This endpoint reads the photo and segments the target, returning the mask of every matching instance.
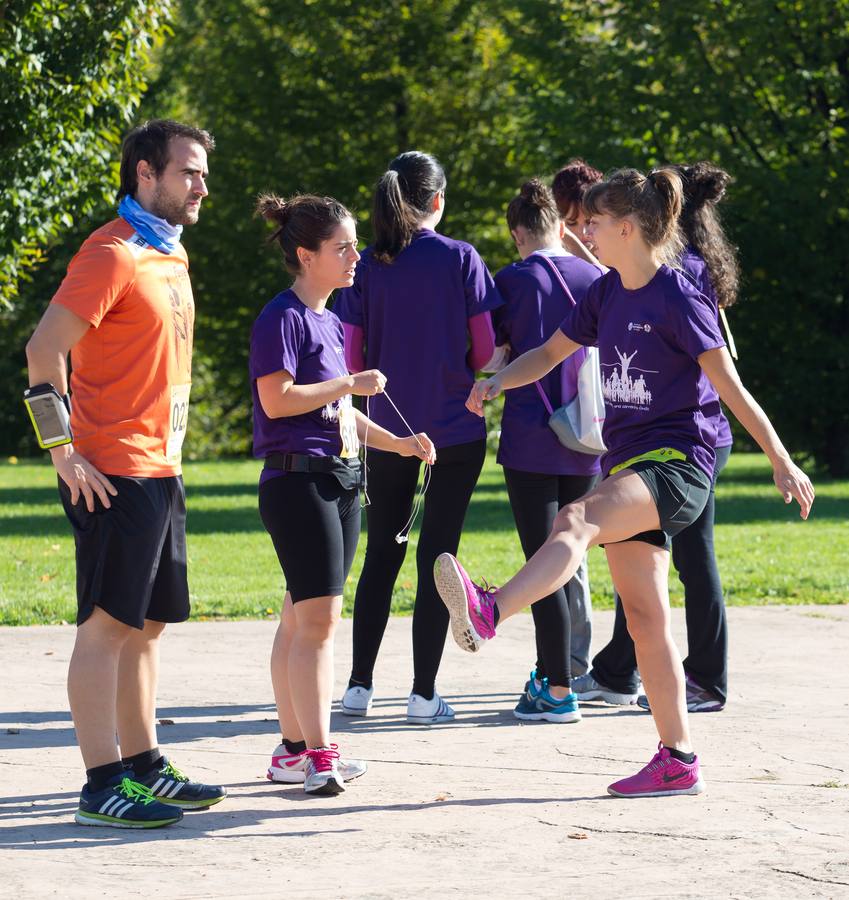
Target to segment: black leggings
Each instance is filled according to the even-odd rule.
[[[543,544],[550,534],[559,509],[587,493],[597,481],[597,476],[550,475],[525,472],[504,467],[504,476],[517,530],[525,557],[529,559]],[[561,589],[531,605],[535,628],[537,655],[536,671],[539,678],[548,677],[552,685],[569,687],[571,679],[571,622],[569,606],[575,602],[574,595],[583,589],[576,575]]]
[[[316,597],[341,596],[357,547],[361,515],[358,490],[343,489],[334,476],[326,473],[289,472],[262,482],[259,487],[259,507],[261,518],[273,542],[293,603]]]
[[[728,461],[731,447],[717,448],[714,478],[707,503],[699,518],[672,538],[672,560],[685,591],[685,613],[687,629],[688,654],[683,664],[686,673],[698,684],[724,701],[727,696],[727,623],[723,593],[714,548],[715,480]],[[639,683],[635,650],[620,600],[617,595],[613,635],[608,643],[593,659],[592,674],[597,681],[615,691],[633,694]]]
[[[449,619],[447,610],[436,590],[432,571],[436,557],[443,552],[457,553],[466,511],[484,461],[486,449],[485,440],[439,449],[425,498],[417,549],[417,586],[412,628],[414,675],[413,692],[429,699],[434,695],[435,681],[444,647]],[[416,493],[420,466],[419,459],[372,451],[368,457],[368,488],[370,505],[366,507],[368,540],[364,563],[355,598],[353,626],[353,660],[351,683],[371,686],[373,671],[389,615],[394,584],[405,557],[407,543],[398,544],[394,538],[409,518]]]

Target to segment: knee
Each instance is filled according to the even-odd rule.
[[[95,607],[91,614],[77,629],[76,645],[95,645],[107,651],[112,650],[118,651],[138,630],[133,627],[114,618],[99,607]]]
[[[145,620],[143,631],[143,637],[147,640],[153,641],[158,640],[164,631],[167,623],[150,620]]]
[[[321,615],[306,617],[298,621],[295,633],[297,640],[311,645],[318,646],[325,644],[333,639],[340,617],[339,613],[334,612]]]
[[[626,619],[628,631],[635,645],[642,645],[658,639],[663,639],[668,625],[668,617],[663,609],[652,610],[638,606],[627,605],[626,610]]]
[[[566,505],[559,510],[555,518],[552,530],[553,535],[561,534],[573,539],[577,543],[584,542],[587,526],[584,512],[584,506],[580,501]]]

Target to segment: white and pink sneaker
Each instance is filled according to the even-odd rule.
[[[698,756],[689,764],[676,760],[661,742],[658,746],[658,751],[646,766],[634,775],[616,782],[608,787],[608,793],[614,796],[624,798],[693,795],[703,792],[706,786],[701,776]]]
[[[296,784],[305,782],[305,771],[308,758],[306,750],[299,753],[292,754],[286,748],[285,744],[280,743],[272,754],[271,764],[267,771],[267,780],[275,782]],[[349,760],[338,758],[336,765],[337,771],[343,782],[349,782],[363,775],[367,770],[367,765],[365,761],[353,759]],[[338,751],[337,744],[331,744],[329,750]]]
[[[449,553],[442,553],[436,559],[434,576],[437,589],[449,612],[452,634],[457,644],[467,652],[477,652],[485,641],[493,638],[495,634],[494,611],[497,589],[474,584],[457,559]]]

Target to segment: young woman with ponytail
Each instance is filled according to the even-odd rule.
[[[588,547],[604,545],[613,581],[621,598],[660,741],[657,754],[638,773],[608,786],[609,793],[621,797],[695,794],[705,790],[697,755],[693,752],[687,718],[684,670],[670,631],[668,593],[669,539],[699,517],[709,496],[715,460],[715,420],[718,404],[704,401],[703,380],[709,377],[716,391],[771,460],[774,482],[787,504],[796,498],[806,519],[815,495],[809,479],[792,461],[762,409],[741,384],[718,325],[714,307],[683,274],[667,265],[681,254],[678,220],[683,202],[682,178],[670,169],[655,170],[646,176],[626,168],[588,190],[584,204],[591,217],[586,230],[608,272],[593,283],[547,343],[526,353],[491,378],[475,383],[467,405],[482,416],[484,401],[540,378],[584,345],[599,346],[606,403],[604,438],[608,450],[601,462],[603,479],[594,490],[560,510],[546,543],[517,574],[500,589],[478,588],[452,554],[441,554],[436,567],[437,587],[449,610],[454,638],[465,650],[474,651],[494,635],[499,622],[553,592],[574,575]]]
[[[685,592],[688,652],[683,662],[686,679],[686,699],[689,712],[715,712],[723,710],[727,696],[727,661],[728,631],[722,587],[714,549],[715,484],[730,455],[733,440],[729,423],[719,406],[715,388],[706,378],[701,385],[701,404],[715,409],[715,465],[709,498],[700,516],[672,539],[672,561]],[[736,252],[723,232],[716,209],[730,180],[729,174],[707,162],[673,167],[683,180],[684,206],[679,222],[686,246],[679,266],[715,310],[715,314],[736,302],[739,274]],[[574,688],[580,700],[603,699],[609,702],[634,702],[648,710],[648,697],[636,695],[639,682],[636,654],[621,604],[617,601],[613,633],[607,645],[594,657],[590,673],[575,680]]]
[[[259,510],[286,578],[286,592],[272,652],[271,675],[282,735],[268,771],[269,780],[304,784],[307,794],[338,794],[346,782],[363,774],[367,766],[358,760],[339,760],[338,748],[329,739],[333,675],[333,639],[341,611],[343,587],[353,560],[360,528],[360,440],[387,452],[434,462],[433,445],[424,433],[402,439],[371,421],[352,406],[352,395],[374,396],[382,391],[387,379],[377,368],[349,375],[345,363],[341,322],[325,305],[332,290],[351,285],[358,254],[354,219],[344,206],[331,198],[303,195],[287,200],[269,194],[258,199],[257,212],[277,226],[271,238],[282,250],[285,268],[294,278],[293,285],[270,301],[257,318],[251,335],[250,368],[254,413],[253,454],[265,461],[259,484]]]
[[[549,414],[540,393],[544,393],[553,409],[572,399],[577,391],[578,373],[587,352],[583,348],[536,383],[509,392],[505,398],[497,460],[502,466],[517,530],[527,560],[544,544],[560,508],[590,491],[600,471],[598,457],[564,448],[548,425]],[[502,269],[494,279],[505,304],[493,314],[498,344],[509,345],[511,361],[548,340],[575,303],[583,300],[590,286],[604,271],[565,250],[562,241],[565,229],[550,189],[536,178],[524,184],[507,208],[507,224],[522,260]],[[576,696],[571,690],[573,658],[571,623],[577,605],[585,616],[590,604],[585,560],[571,579],[532,607],[538,660],[513,714],[520,719],[572,723],[581,719]]]
[[[400,426],[399,410],[414,429],[428,431],[439,454],[430,473],[417,549],[417,586],[412,627],[414,679],[407,709],[408,723],[431,724],[453,720],[454,711],[437,693],[435,685],[449,619],[433,582],[433,563],[440,552],[457,550],[466,510],[485,458],[485,424],[464,406],[476,373],[493,355],[494,335],[490,312],[503,304],[484,262],[472,245],[445,237],[435,230],[444,212],[446,179],[440,163],[431,155],[410,150],[394,158],[376,186],[373,216],[374,243],[362,253],[351,288],[341,291],[334,310],[345,325],[348,366],[351,372],[377,367],[387,377],[387,396],[377,396],[369,405],[370,418],[387,429]],[[342,701],[343,713],[366,716],[372,704],[374,668],[389,614],[393,588],[406,553],[405,523],[410,521],[419,475],[419,461],[399,459],[385,453],[372,453],[368,459],[368,542],[354,606],[352,674]]]

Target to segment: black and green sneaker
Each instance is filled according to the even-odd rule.
[[[192,781],[163,756],[161,768],[151,770],[146,776],[139,778],[140,782],[150,789],[154,797],[161,803],[187,810],[207,808],[223,800],[226,795],[225,789],[220,786],[207,785]]]
[[[122,828],[156,828],[172,824],[182,819],[182,811],[158,801],[149,788],[135,780],[132,771],[115,776],[101,791],[91,792],[87,784],[82,788],[79,807],[75,815],[75,821],[82,825],[104,826]]]

